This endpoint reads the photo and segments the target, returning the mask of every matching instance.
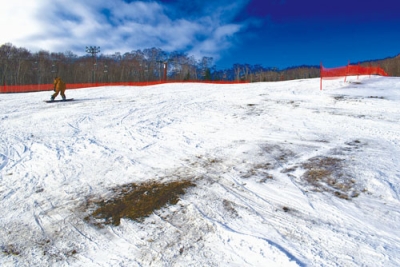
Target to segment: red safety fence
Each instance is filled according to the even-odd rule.
[[[383,69],[378,66],[379,67],[367,66],[369,67],[360,66],[360,64],[356,65],[352,65],[348,64],[347,66],[332,68],[324,68],[321,62],[320,69],[320,90],[322,90],[322,80],[325,79],[335,79],[343,77],[345,82],[347,76],[371,75],[375,75],[388,76],[388,75]]]
[[[80,89],[93,87],[110,86],[146,86],[162,84],[169,83],[198,83],[221,84],[229,84],[248,83],[248,81],[151,81],[147,82],[121,82],[99,83],[77,83],[71,84],[67,83],[67,89]],[[34,85],[0,85],[0,93],[22,93],[29,92],[48,91],[53,90],[53,84],[38,84]]]

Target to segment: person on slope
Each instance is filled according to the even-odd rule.
[[[61,95],[63,100],[66,100],[65,92],[66,88],[66,86],[65,82],[60,79],[62,78],[56,77],[55,76],[54,83],[54,89],[55,93],[51,96],[51,100],[54,101],[54,99],[58,96],[59,92]]]

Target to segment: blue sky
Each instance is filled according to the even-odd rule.
[[[79,55],[85,55],[85,46],[101,46],[101,52],[106,54],[123,53],[146,48],[157,47],[169,52],[176,51],[185,52],[196,57],[209,56],[213,57],[218,69],[231,67],[235,63],[261,64],[265,67],[274,67],[283,68],[300,65],[318,65],[322,61],[325,67],[332,67],[346,65],[348,61],[355,62],[397,55],[400,51],[400,17],[399,12],[400,2],[396,0],[382,0],[378,1],[364,0],[338,0],[332,1],[318,0],[215,0],[211,1],[197,0],[164,0],[152,1],[106,0],[37,0],[33,1],[17,0],[10,1],[1,0],[0,17],[0,44],[9,42],[18,47],[24,47],[33,52],[41,49],[53,52],[71,51]]]

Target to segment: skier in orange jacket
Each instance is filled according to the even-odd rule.
[[[62,81],[61,78],[57,77],[55,77],[54,82],[54,90],[55,92],[51,97],[52,102],[57,96],[60,93],[62,97],[63,100],[66,100],[65,92],[66,88],[66,86],[65,82]]]

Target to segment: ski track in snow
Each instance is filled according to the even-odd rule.
[[[0,266],[400,266],[400,213],[399,209],[400,189],[400,78],[362,77],[360,84],[345,83],[340,80],[324,81],[324,91],[319,91],[319,79],[282,82],[229,85],[197,84],[169,84],[145,87],[114,87],[68,90],[67,94],[77,100],[72,102],[47,104],[41,101],[48,98],[49,92],[18,94],[0,94],[0,207],[3,212],[0,221]],[[109,226],[99,229],[85,222],[85,202],[92,198],[109,196],[111,188],[128,183],[138,183],[151,180],[170,181],[178,179],[192,179],[197,185],[186,193],[176,205],[165,207],[139,222],[122,219],[120,226]],[[361,195],[350,200],[341,199],[328,192],[317,192],[304,181],[302,164],[315,157],[331,157],[343,159],[346,173],[354,179]]]

